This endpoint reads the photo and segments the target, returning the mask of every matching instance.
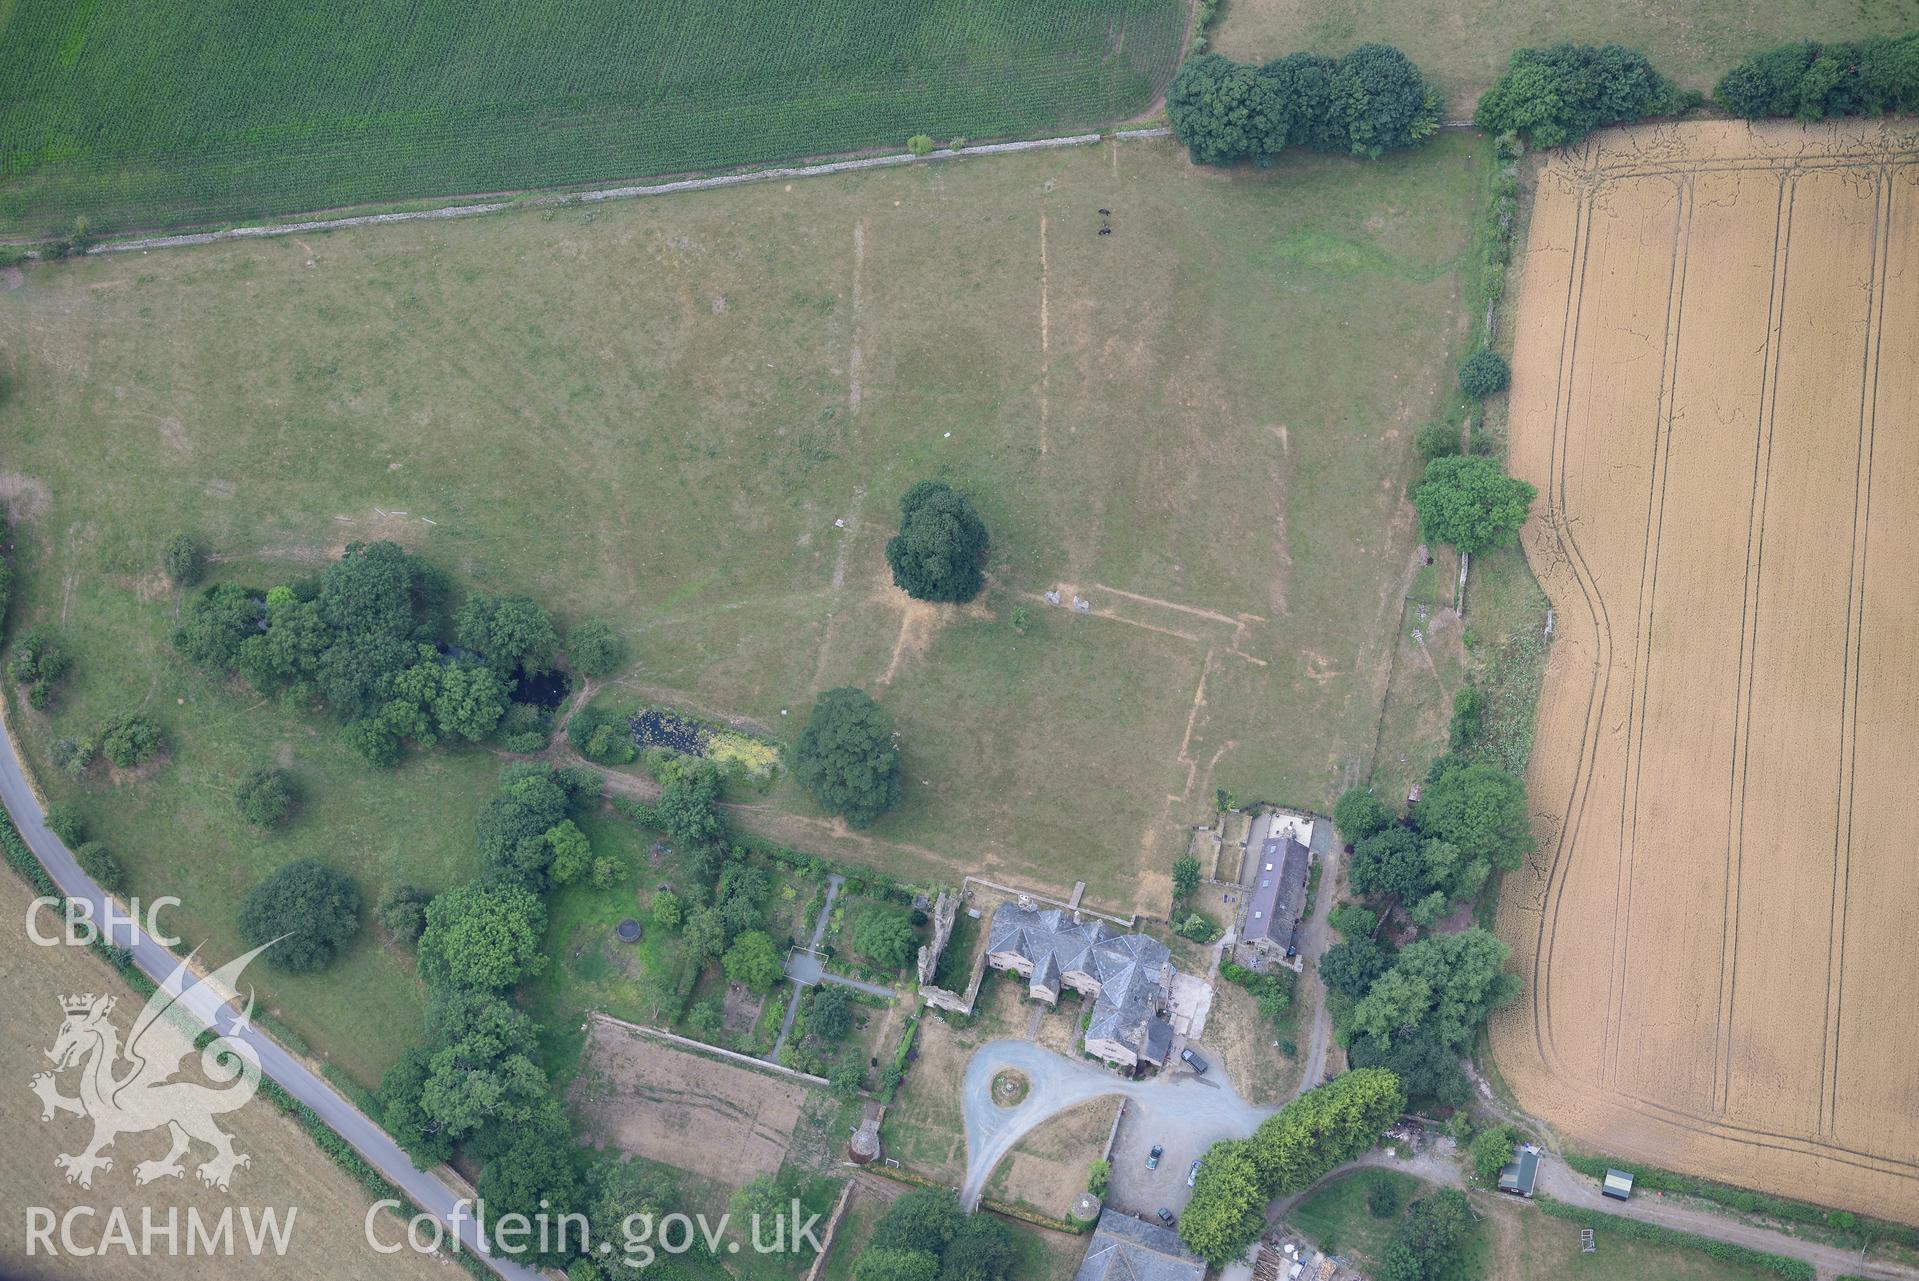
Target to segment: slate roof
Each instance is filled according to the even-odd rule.
[[[1266,833],[1255,855],[1242,938],[1249,942],[1267,942],[1283,950],[1293,946],[1297,923],[1304,907],[1310,857],[1308,849],[1275,816],[1266,819]]]
[[[1206,1264],[1185,1248],[1174,1231],[1107,1209],[1103,1211],[1074,1281],[1202,1281]]]
[[[1163,1062],[1173,1031],[1156,1013],[1165,1000],[1172,970],[1167,946],[1145,935],[1129,934],[1098,918],[1077,922],[1063,909],[1027,910],[1010,901],[996,907],[989,932],[988,953],[1014,953],[1033,963],[1034,982],[1056,988],[1061,973],[1072,971],[1087,973],[1101,984],[1086,1032],[1086,1039],[1115,1041],[1156,1062]]]

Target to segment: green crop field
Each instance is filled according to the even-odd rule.
[[[1479,94],[1503,71],[1514,48],[1544,46],[1563,41],[1624,44],[1644,50],[1664,73],[1683,85],[1709,91],[1724,72],[1750,52],[1796,40],[1834,41],[1903,33],[1919,25],[1919,0],[1805,0],[1787,5],[1771,0],[1633,0],[1626,4],[1568,5],[1526,0],[1464,0],[1441,7],[1404,0],[1226,0],[1214,39],[1219,51],[1241,60],[1264,60],[1303,48],[1335,54],[1363,41],[1383,40],[1401,47],[1447,96],[1447,116],[1468,117]]]
[[[1199,172],[1172,143],[1113,143],[619,203],[92,258],[0,272],[1,493],[14,517],[18,579],[8,627],[58,626],[78,660],[50,716],[16,704],[15,728],[54,799],[77,798],[142,895],[178,894],[177,934],[235,953],[235,904],[260,874],[307,854],[353,872],[370,904],[400,881],[438,890],[474,874],[473,820],[501,765],[484,749],[419,753],[392,772],[363,766],[327,717],[308,717],[183,665],[169,643],[179,598],[157,573],[159,549],[177,529],[197,529],[220,555],[216,577],[268,586],[319,570],[348,540],[393,537],[470,586],[531,593],[565,625],[598,613],[625,635],[632,662],[600,696],[664,702],[750,722],[790,744],[819,690],[852,683],[873,690],[897,720],[907,771],[902,804],[864,833],[825,819],[790,778],[731,812],[744,828],[926,885],[976,871],[1062,895],[1084,879],[1090,904],[1164,912],[1187,826],[1211,816],[1214,791],[1322,807],[1371,768],[1400,608],[1413,569],[1412,430],[1445,398],[1467,331],[1461,281],[1491,158],[1483,142],[1452,134],[1378,163],[1307,156],[1266,171]],[[408,956],[367,932],[335,972],[300,979],[266,974],[267,996],[295,1029],[368,1081],[418,1030],[420,997]],[[931,476],[971,491],[993,535],[987,592],[965,608],[915,605],[890,585],[882,553],[902,491]],[[52,744],[137,705],[160,720],[174,741],[168,762],[139,779],[71,782],[47,765]],[[285,832],[256,835],[233,813],[232,790],[248,770],[279,761],[309,798]],[[1044,603],[1051,588],[1084,595],[1088,613]]]
[[[910,134],[1001,138],[1109,122],[1148,109],[1177,64],[1187,16],[1185,0],[904,0],[880,6],[833,0],[796,7],[778,0],[660,0],[641,6],[614,0],[349,1],[341,4],[142,4],[129,0],[9,0],[0,18],[0,234],[42,236],[80,215],[115,229],[253,217],[425,197],[610,181],[902,145]]]

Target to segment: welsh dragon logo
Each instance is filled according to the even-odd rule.
[[[131,1028],[124,1047],[110,1017],[116,997],[90,994],[62,998],[64,1020],[48,1056],[55,1069],[35,1074],[30,1086],[42,1101],[44,1122],[64,1113],[87,1117],[95,1124],[92,1139],[82,1152],[55,1157],[68,1181],[90,1189],[95,1171],[111,1171],[114,1160],[103,1153],[119,1135],[167,1128],[172,1145],[163,1158],[138,1162],[134,1171],[137,1185],[185,1174],[181,1161],[196,1140],[212,1148],[214,1154],[195,1168],[201,1182],[225,1191],[236,1168],[250,1165],[250,1157],[234,1150],[232,1136],[216,1126],[214,1117],[240,1108],[254,1096],[262,1074],[256,1050],[232,1033],[214,1038],[199,1053],[201,1071],[214,1085],[175,1079],[208,1026],[181,998],[192,982],[186,971],[189,959],[180,962],[148,1001]],[[231,991],[247,964],[265,947],[244,954],[204,980],[213,992]],[[61,1095],[55,1078],[71,1069],[78,1070],[78,1095]],[[235,1023],[235,1034],[248,1027],[254,1004],[250,990],[245,1010]]]

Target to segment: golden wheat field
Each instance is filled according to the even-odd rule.
[[[1494,1023],[1495,1056],[1522,1104],[1586,1147],[1811,1201],[1919,1222],[1919,783],[1914,770],[1919,697],[1919,127],[1892,125],[1761,126],[1720,123],[1609,131],[1549,162],[1540,177],[1518,303],[1511,405],[1511,466],[1541,491],[1523,544],[1553,603],[1555,631],[1529,783],[1540,850],[1506,885],[1499,917],[1528,991]]]
[[[208,1281],[277,1276],[333,1281],[458,1280],[466,1275],[450,1262],[406,1248],[389,1256],[370,1249],[365,1232],[373,1197],[328,1159],[296,1124],[259,1097],[218,1120],[251,1163],[235,1173],[228,1192],[200,1184],[191,1165],[212,1152],[203,1146],[189,1152],[182,1175],[138,1185],[136,1163],[163,1156],[169,1146],[165,1130],[122,1134],[106,1153],[115,1162],[86,1189],[64,1180],[55,1156],[83,1150],[92,1130],[89,1121],[62,1112],[46,1122],[28,1084],[34,1074],[52,1069],[47,1051],[62,1023],[62,997],[105,992],[117,998],[110,1022],[124,1036],[144,1003],[100,958],[79,946],[32,946],[25,928],[32,891],[9,870],[0,867],[0,1029],[0,1113],[8,1122],[6,1155],[0,1169],[0,1276],[13,1281]],[[290,1225],[284,1254],[276,1253],[271,1239],[255,1254],[246,1235],[246,1217],[270,1210]],[[374,1220],[382,1244],[405,1241],[406,1222],[382,1210]],[[58,1082],[62,1094],[77,1090],[73,1072]],[[224,1236],[218,1225],[229,1211],[234,1216]],[[42,918],[40,930],[57,930],[57,924]],[[199,1216],[199,1237],[189,1216]]]

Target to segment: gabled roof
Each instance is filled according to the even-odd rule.
[[[1107,1208],[1102,1213],[1074,1281],[1202,1281],[1206,1264],[1186,1249],[1174,1232]]]
[[[1247,941],[1264,941],[1285,949],[1293,945],[1297,922],[1304,909],[1310,854],[1288,821],[1276,814],[1260,820],[1265,832],[1254,855],[1253,873],[1250,880],[1243,939]]]
[[[1169,949],[1161,942],[1141,934],[1124,934],[1108,922],[1097,919],[1074,921],[1069,913],[1059,909],[1030,910],[1008,901],[996,907],[989,932],[988,952],[1016,954],[1033,964],[1033,984],[1054,989],[1065,971],[1091,975],[1100,985],[1086,1032],[1087,1039],[1114,1041],[1137,1053],[1150,1048],[1156,1033],[1150,1026],[1166,996],[1171,969]]]
[[[1500,1191],[1513,1193],[1529,1198],[1533,1195],[1540,1157],[1538,1149],[1529,1144],[1515,1148],[1514,1161],[1500,1169],[1497,1186]]]

